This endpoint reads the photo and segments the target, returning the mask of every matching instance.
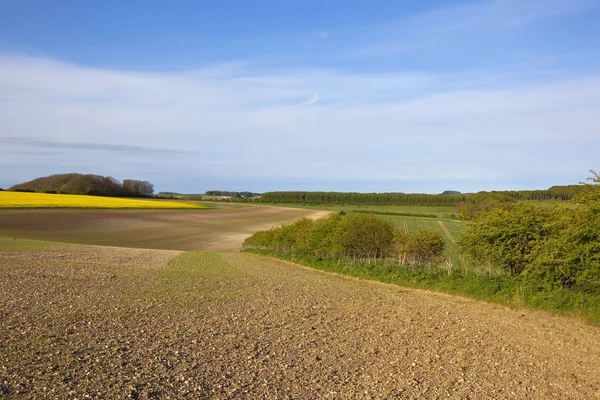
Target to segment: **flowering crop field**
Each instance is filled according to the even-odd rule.
[[[73,195],[21,192],[0,191],[0,209],[46,208],[89,208],[112,209],[197,209],[206,208],[206,206],[195,202],[163,201],[140,199],[119,198],[81,195]]]

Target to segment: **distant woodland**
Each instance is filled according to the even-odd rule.
[[[447,191],[442,194],[416,194],[394,193],[366,193],[344,192],[312,192],[290,191],[268,192],[254,200],[263,203],[280,203],[326,205],[338,204],[357,205],[417,205],[440,206],[458,206],[464,203],[479,203],[484,198],[490,197],[494,198],[498,197],[510,202],[518,200],[569,200],[581,190],[581,185],[572,185],[568,186],[555,186],[546,190],[500,191],[490,192],[480,192],[476,194],[464,194],[454,191]]]
[[[79,194],[105,196],[126,197],[149,197],[153,195],[154,191],[154,186],[150,182],[132,179],[126,179],[121,182],[112,177],[107,177],[98,175],[88,174],[69,173],[67,174],[59,174],[42,177],[23,183],[13,186],[8,190],[17,191],[68,194]]]

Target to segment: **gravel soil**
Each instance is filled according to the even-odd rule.
[[[600,399],[600,329],[578,321],[533,311],[516,310],[472,300],[345,277],[251,254],[235,253],[199,253],[82,246],[35,251],[0,251],[0,398],[263,398],[267,399],[302,398],[471,398]]]

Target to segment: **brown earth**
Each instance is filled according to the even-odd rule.
[[[292,222],[302,217],[319,218],[330,212],[278,207],[254,206],[241,206],[196,210],[85,210],[63,209],[28,210],[0,210],[0,236],[99,245],[176,250],[211,251],[238,251],[244,239],[259,230],[268,229],[279,224]]]
[[[600,329],[574,320],[533,311],[516,310],[472,300],[367,281],[316,271],[289,263],[243,253],[181,253],[149,250],[61,246],[0,252],[0,395],[9,398],[306,398],[360,399],[365,398],[469,398],[600,399]]]

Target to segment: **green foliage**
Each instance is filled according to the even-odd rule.
[[[592,170],[591,184],[587,184],[575,197],[576,205],[546,205],[534,202],[520,202],[504,208],[496,208],[486,213],[482,213],[468,223],[459,240],[460,251],[474,263],[498,268],[515,276],[520,275],[529,282],[543,282],[551,287],[564,288],[587,292],[600,290],[600,200],[600,177]]]
[[[550,223],[554,229],[543,244],[538,249],[528,268],[528,274],[533,277],[538,277],[561,286],[590,291],[600,291],[600,211],[587,207],[580,207],[569,211],[560,215],[554,215]]]
[[[341,219],[336,229],[334,239],[334,252],[344,257],[369,259],[384,258],[391,256],[393,252],[394,226],[391,221],[371,215],[352,213]]]
[[[335,214],[325,219],[320,219],[316,221],[310,233],[309,242],[309,252],[318,257],[324,258],[332,256],[335,248],[334,239],[339,224],[345,214],[338,213],[340,214]]]
[[[472,219],[483,213],[496,209],[504,209],[517,200],[504,193],[500,192],[479,192],[479,193],[467,196],[466,200],[459,204],[459,212],[463,219]]]
[[[395,238],[396,254],[401,264],[436,264],[443,260],[445,244],[443,237],[438,232],[423,229],[407,233],[403,230],[397,229],[395,233]]]
[[[367,260],[371,261],[389,259],[399,260],[404,265],[437,263],[443,259],[444,239],[436,232],[421,230],[407,234],[396,228],[392,221],[369,214],[352,213],[345,215],[337,213],[328,218],[315,221],[304,218],[291,225],[285,225],[266,231],[257,232],[245,241],[243,248],[307,255],[321,259],[338,260]]]
[[[582,190],[580,190],[574,198],[574,202],[585,204],[595,208],[600,208],[600,175],[594,170],[589,170],[592,176],[586,179],[592,183],[582,182]]]
[[[380,193],[331,192],[267,192],[255,201],[266,203],[313,204],[311,205],[334,204],[338,204],[389,205],[447,205],[454,206],[464,200],[466,196],[459,194],[447,194],[443,195],[431,194]]]
[[[519,274],[526,268],[537,248],[546,238],[550,233],[552,229],[550,216],[555,213],[552,209],[529,202],[519,202],[506,209],[502,208],[496,208],[490,211],[467,223],[467,227],[461,234],[458,242],[460,251],[480,263],[488,263],[499,267],[513,275]]]
[[[482,192],[471,195],[466,195],[449,189],[441,194],[374,193],[338,192],[267,192],[253,201],[266,203],[308,204],[313,205],[399,205],[412,206],[417,205],[438,206],[477,205],[472,213],[465,209],[466,217],[473,217],[480,209],[487,210],[493,208],[499,203],[509,203],[522,200],[536,200],[540,201],[553,200],[569,200],[583,188],[579,185],[572,185],[568,186],[554,186],[547,190],[498,191],[490,192]]]

